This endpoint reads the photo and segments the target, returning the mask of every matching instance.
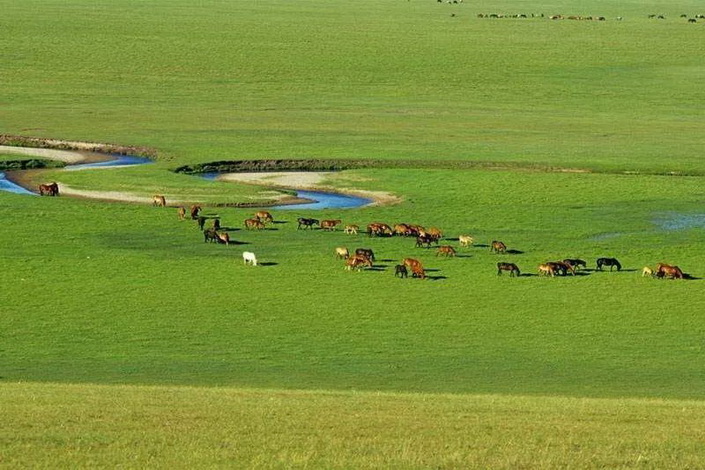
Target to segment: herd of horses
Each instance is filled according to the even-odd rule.
[[[364,232],[369,237],[403,237],[416,238],[415,247],[431,248],[435,245],[436,257],[456,257],[458,252],[453,245],[439,243],[444,237],[443,231],[435,227],[427,228],[418,224],[402,223],[391,225],[380,222],[372,222],[367,225]],[[336,258],[344,260],[344,268],[349,271],[360,271],[366,268],[373,268],[376,260],[374,252],[368,248],[357,248],[352,254],[347,247],[338,246],[334,251]],[[205,222],[209,218],[201,215],[202,205],[191,205],[189,212],[191,219],[196,221],[204,236],[204,242],[213,242],[229,245],[231,241],[227,232],[221,230],[219,217],[212,217],[212,226],[205,228]],[[568,258],[561,260],[542,263],[537,267],[537,275],[551,277],[573,275],[578,271],[587,269],[587,261],[577,258]],[[355,224],[343,225],[341,219],[326,219],[322,220],[300,216],[297,220],[297,230],[312,230],[316,227],[323,231],[336,232],[341,225],[345,234],[354,235],[361,233],[360,226]],[[407,278],[410,273],[412,278],[427,279],[426,270],[419,259],[408,257],[402,259],[400,264],[394,266],[394,277]],[[641,275],[662,279],[684,279],[688,276],[677,266],[661,263],[654,268],[644,267]],[[244,228],[248,230],[261,230],[274,223],[274,218],[270,212],[261,210],[254,213],[253,217],[243,220]],[[596,260],[595,271],[601,271],[605,269],[621,271],[623,266],[616,258],[601,257]],[[508,272],[510,277],[518,277],[523,275],[516,263],[501,261],[496,264],[498,277],[504,272]],[[490,252],[496,254],[505,254],[509,252],[506,243],[494,239],[489,245]],[[468,247],[474,244],[474,238],[469,235],[458,235],[459,247]],[[250,252],[243,252],[243,264],[257,266],[256,254]],[[153,205],[163,207],[167,205],[163,196],[155,195],[153,199]],[[177,213],[179,220],[185,220],[187,212],[185,207],[178,206]]]
[[[457,256],[457,250],[451,245],[441,245],[440,241],[443,237],[443,232],[435,227],[426,228],[417,224],[400,223],[393,226],[379,222],[372,222],[366,226],[366,232],[369,237],[415,237],[417,247],[430,248],[436,244],[436,256],[453,257]],[[213,242],[229,245],[231,241],[228,233],[221,229],[219,217],[214,217],[211,227],[205,228],[205,221],[210,218],[201,215],[202,206],[194,203],[189,210],[190,218],[196,221],[204,236],[204,242]],[[336,257],[345,260],[345,269],[358,271],[374,267],[375,257],[373,251],[367,248],[358,248],[352,255],[346,247],[336,247],[335,252]],[[577,270],[587,268],[587,264],[583,259],[568,258],[561,261],[552,261],[540,264],[538,268],[538,275],[553,277],[558,276],[575,275]],[[642,275],[662,279],[684,279],[688,277],[679,266],[660,263],[653,268],[647,266],[642,269]],[[426,272],[421,262],[414,258],[405,258],[394,269],[394,275],[404,279],[411,273],[413,278],[427,279]],[[341,219],[318,220],[313,218],[299,217],[297,221],[297,230],[312,230],[316,225],[321,230],[334,232],[342,223]],[[261,230],[274,221],[272,213],[262,210],[256,212],[253,217],[244,220],[244,227],[248,230]],[[521,271],[515,263],[502,261],[497,263],[497,276],[507,271],[510,277],[521,277]],[[601,271],[606,267],[622,271],[622,265],[616,258],[602,257],[596,260],[596,271]],[[55,182],[39,185],[39,194],[43,196],[59,196],[59,185]],[[489,244],[491,253],[500,254],[508,253],[505,242],[494,240]],[[474,238],[469,235],[461,235],[457,238],[460,247],[468,247],[474,244]],[[243,264],[257,266],[257,259],[253,252],[243,252]],[[357,235],[361,229],[358,225],[350,224],[344,226],[344,234]],[[166,198],[162,195],[153,195],[152,200],[153,206],[166,207]],[[185,220],[187,212],[185,206],[178,206],[177,213],[179,220]]]

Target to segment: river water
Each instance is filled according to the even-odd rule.
[[[313,201],[308,203],[275,206],[270,208],[280,210],[289,210],[310,209],[317,210],[335,208],[352,208],[364,206],[374,202],[370,199],[348,195],[315,191],[308,191],[292,189],[289,191],[295,191],[297,197]],[[120,155],[111,155],[112,160],[81,164],[67,165],[63,170],[70,171],[103,168],[114,168],[153,163],[150,159],[141,157]],[[7,179],[4,172],[0,172],[0,191],[36,196],[37,194],[18,185]],[[214,180],[219,176],[216,172],[197,175],[210,180]]]

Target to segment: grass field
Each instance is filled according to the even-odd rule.
[[[402,198],[401,204],[350,210],[274,212],[279,224],[262,232],[239,230],[252,210],[212,206],[239,245],[207,245],[193,221],[178,221],[174,209],[66,198],[37,198],[1,193],[0,272],[0,417],[7,425],[0,442],[0,466],[202,466],[360,468],[702,467],[705,456],[698,447],[702,431],[705,247],[702,146],[705,19],[689,25],[679,14],[701,14],[699,2],[466,2],[456,5],[430,1],[324,3],[309,1],[238,2],[1,0],[0,133],[152,147],[160,153],[154,166],[77,172],[50,169],[36,175],[84,189],[106,189],[203,201],[210,205],[248,201],[261,196],[259,187],[211,182],[169,171],[181,165],[228,159],[313,158],[440,162],[437,168],[381,168],[340,172],[327,185],[391,192]],[[440,227],[456,248],[458,234],[472,234],[478,242],[453,259],[440,258],[409,240],[295,230],[297,217],[342,218],[344,223],[407,222]],[[590,269],[580,276],[550,279],[532,275],[540,262],[571,257],[587,259]],[[336,246],[374,248],[377,270],[347,273],[333,254]],[[659,262],[678,264],[695,279],[681,282],[641,278],[641,267]],[[392,267],[407,255],[419,258],[429,270],[430,281],[395,279]],[[605,15],[606,22],[476,17],[492,13]],[[594,261],[599,256],[616,256],[626,268],[620,272],[594,272]],[[496,261],[515,261],[526,275],[516,279],[496,276]],[[501,239],[516,253],[494,256],[485,245]],[[265,266],[243,267],[240,253],[254,250]],[[470,161],[504,169],[459,169]],[[539,171],[548,167],[591,171]]]

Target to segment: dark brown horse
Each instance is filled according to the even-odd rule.
[[[372,261],[376,261],[373,250],[364,248],[357,248],[355,251],[355,255],[365,257],[371,260]]]
[[[576,269],[579,267],[586,268],[586,263],[584,260],[580,259],[564,259],[563,262],[570,265],[574,268],[572,269]]]
[[[192,205],[190,208],[190,215],[192,220],[196,220],[197,219],[202,208],[200,205]]]
[[[408,271],[406,266],[402,265],[396,265],[395,268],[395,277],[406,278],[408,277]]]
[[[520,271],[517,265],[513,263],[503,262],[498,262],[497,265],[498,270],[497,275],[501,275],[503,271],[509,271],[510,277],[521,276]]]
[[[43,196],[45,195],[50,196],[59,196],[59,185],[55,182],[45,184],[39,184],[39,194]]]
[[[319,220],[310,218],[305,218],[301,217],[303,218],[298,218],[298,223],[297,230],[302,228],[307,229],[312,229],[314,225],[318,225],[320,226]]]
[[[612,271],[613,267],[617,267],[617,271],[621,271],[622,266],[616,258],[598,258],[596,262],[597,270],[602,271],[603,266],[610,266],[610,272]]]

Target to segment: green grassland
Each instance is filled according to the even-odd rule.
[[[81,171],[43,170],[37,175],[83,189],[105,189],[204,201],[238,243],[228,246],[205,243],[194,221],[178,221],[175,209],[67,198],[42,198],[0,193],[0,370],[1,466],[77,466],[418,467],[701,467],[705,458],[698,447],[702,431],[705,246],[703,226],[703,98],[705,19],[689,25],[677,15],[702,13],[699,2],[470,2],[454,5],[432,1],[252,2],[1,0],[0,133],[152,147],[160,153],[155,164],[134,168]],[[252,210],[215,205],[256,200],[264,188],[210,181],[169,171],[183,165],[221,159],[314,158],[439,162],[438,168],[383,168],[344,171],[329,178],[326,185],[395,193],[400,204],[359,209],[273,211],[278,224],[260,233],[241,229]],[[407,222],[440,227],[454,247],[459,234],[472,234],[478,242],[448,260],[405,239],[295,230],[299,216],[343,219],[344,223]],[[336,246],[373,248],[379,260],[374,270],[347,272],[333,254]],[[585,258],[591,268],[579,277],[535,277],[538,263],[569,257]],[[606,22],[477,18],[477,13],[606,15]],[[659,262],[679,264],[694,280],[672,281],[641,278],[641,267]],[[430,280],[395,279],[392,267],[406,256],[418,257],[429,270]],[[616,256],[626,268],[621,272],[593,272],[599,256]],[[515,279],[496,275],[496,261],[515,261],[526,275]],[[516,253],[496,256],[485,245],[501,239]],[[241,251],[254,251],[264,266],[244,267]],[[460,170],[470,161],[503,168]],[[546,167],[582,168],[592,172],[537,171]]]

